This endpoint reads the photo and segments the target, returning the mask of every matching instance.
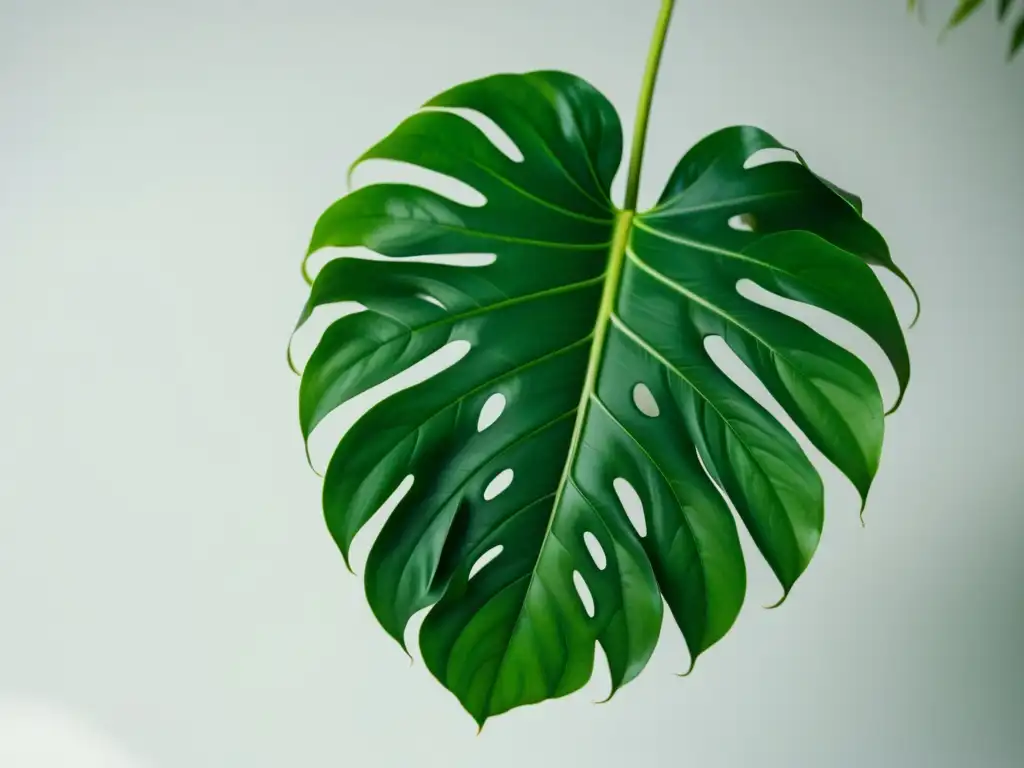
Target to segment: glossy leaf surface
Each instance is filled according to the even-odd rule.
[[[300,418],[305,438],[336,407],[455,341],[469,342],[471,350],[452,367],[372,407],[341,439],[325,473],[323,501],[328,527],[346,559],[355,536],[409,474],[414,480],[372,544],[365,572],[366,597],[381,625],[401,644],[411,616],[429,606],[418,640],[426,665],[479,722],[516,707],[570,694],[591,678],[597,642],[608,660],[613,691],[639,675],[655,649],[666,604],[694,660],[729,631],[744,599],[746,574],[730,501],[787,593],[806,568],[817,546],[823,519],[822,481],[793,436],[716,365],[705,343],[718,336],[755,374],[802,431],[866,496],[878,466],[883,434],[883,404],[875,379],[862,361],[797,320],[743,297],[736,284],[748,280],[777,295],[826,310],[858,326],[884,350],[903,391],[909,379],[907,348],[896,316],[870,264],[898,272],[879,233],[861,217],[859,200],[817,176],[796,159],[745,167],[759,150],[784,149],[774,137],[754,127],[730,127],[705,138],[684,155],[655,208],[640,214],[615,208],[610,189],[622,156],[622,131],[614,107],[588,83],[563,72],[492,76],[460,85],[437,96],[356,161],[389,160],[412,164],[463,182],[487,198],[482,206],[466,205],[410,183],[375,184],[352,191],[328,209],[317,223],[309,250],[362,245],[390,259],[335,258],[317,273],[300,324],[319,306],[354,300],[367,309],[335,321],[324,334],[301,375]],[[464,110],[492,120],[522,152],[516,159],[496,147]],[[408,261],[413,255],[495,254],[486,267]],[[481,428],[481,409],[498,394],[505,408]],[[622,503],[636,494],[643,520],[635,524]],[[512,479],[496,496],[493,482]]]

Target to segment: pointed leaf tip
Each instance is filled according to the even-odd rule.
[[[916,289],[911,282],[902,271],[898,271],[898,275],[909,289],[911,291],[915,305],[915,311],[912,319],[907,329],[912,329],[917,323],[921,314],[921,302],[920,297]]]
[[[691,658],[688,668],[684,672],[680,673],[676,673],[676,677],[684,678],[690,676],[694,669],[698,658],[699,658],[700,654],[694,654]]]
[[[292,349],[292,336],[289,340],[286,350],[287,363],[292,373],[301,377],[301,371],[299,371],[294,361]]]
[[[891,407],[884,412],[884,416],[888,417],[895,413],[900,407],[905,397],[907,387],[909,386],[909,377],[906,384],[900,388],[895,401]]]
[[[352,179],[356,168],[366,159],[366,152],[352,163],[349,166],[346,173],[346,191],[351,192],[353,188]]]
[[[593,704],[597,705],[601,705],[609,703],[618,691],[620,686],[617,686],[613,683],[610,691],[607,696],[603,699],[594,701]]]
[[[766,610],[773,610],[778,608],[782,606],[787,599],[791,591],[791,588],[787,588],[783,593],[779,600],[772,604],[766,605],[762,607]]]
[[[317,477],[323,479],[324,475],[313,464],[310,451],[308,439],[304,439],[305,456],[309,467]]]
[[[864,494],[861,498],[861,503],[859,513],[859,518],[862,529],[866,527],[865,522],[865,512],[867,504],[867,494]]]

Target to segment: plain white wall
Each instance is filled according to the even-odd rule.
[[[297,381],[285,366],[285,342],[305,295],[298,264],[317,215],[342,192],[347,163],[429,96],[454,83],[493,72],[557,67],[585,76],[618,105],[628,131],[657,0],[175,0],[0,0],[0,762],[6,768],[56,765],[143,768],[374,766],[787,766],[1006,767],[1024,765],[1024,541],[1021,390],[1024,167],[1024,60],[1005,65],[1006,36],[986,13],[938,46],[936,22],[949,3],[933,2],[930,29],[907,17],[901,0],[679,0],[656,96],[642,198],[652,202],[675,160],[695,139],[727,123],[755,122],[802,150],[816,169],[858,194],[924,297],[924,316],[910,336],[914,375],[905,405],[889,423],[883,464],[860,529],[853,491],[826,468],[830,507],[818,556],[784,607],[766,613],[778,590],[761,561],[754,561],[748,602],[733,632],[683,681],[684,645],[670,625],[647,672],[603,707],[605,671],[577,696],[495,718],[478,738],[471,720],[418,662],[413,667],[373,621],[358,580],[347,573],[321,521],[318,480],[305,465],[297,421]],[[910,301],[897,288],[892,295],[906,318]]]

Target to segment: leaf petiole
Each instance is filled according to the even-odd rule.
[[[630,156],[624,207],[628,211],[635,211],[637,200],[643,155],[654,88],[675,0],[663,0],[650,46],[636,114],[635,126]]]

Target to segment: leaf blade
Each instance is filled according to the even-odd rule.
[[[909,380],[909,359],[897,318],[869,264],[901,274],[880,235],[863,218],[860,200],[813,173],[803,162],[744,167],[758,150],[785,147],[764,131],[743,125],[710,134],[682,157],[655,209],[641,214],[615,209],[609,191],[621,159],[622,131],[612,106],[592,86],[568,74],[546,71],[478,79],[442,92],[357,159],[353,166],[380,160],[416,165],[471,186],[486,202],[471,206],[414,185],[388,182],[356,189],[327,209],[317,222],[306,257],[328,248],[366,247],[384,259],[334,258],[318,271],[298,323],[300,329],[316,310],[344,300],[366,307],[331,324],[304,369],[300,386],[300,424],[306,441],[329,413],[457,341],[470,351],[434,377],[394,393],[367,411],[339,440],[324,477],[323,507],[328,528],[348,564],[353,540],[396,488],[413,479],[371,545],[365,576],[366,597],[379,623],[401,646],[412,615],[428,608],[418,639],[428,668],[480,725],[499,713],[577,691],[590,677],[598,642],[609,662],[612,695],[644,669],[659,637],[665,603],[687,644],[691,665],[731,629],[745,597],[746,567],[730,502],[788,595],[813,558],[824,522],[822,481],[795,437],[710,358],[704,340],[717,334],[757,376],[806,435],[867,495],[882,443],[882,405],[876,382],[860,360],[800,323],[740,296],[736,280],[748,278],[787,298],[829,310],[860,327],[885,350],[903,392]],[[413,256],[492,253],[494,260],[481,266],[417,262]],[[523,155],[518,160],[495,145],[476,119],[490,120]],[[505,409],[484,427],[477,415],[499,393]],[[622,481],[635,493],[642,518],[634,521],[619,488]],[[641,384],[657,406],[648,413],[635,400]],[[727,223],[733,214],[752,224],[751,233],[735,232]],[[492,492],[496,479],[510,473],[511,482]]]

